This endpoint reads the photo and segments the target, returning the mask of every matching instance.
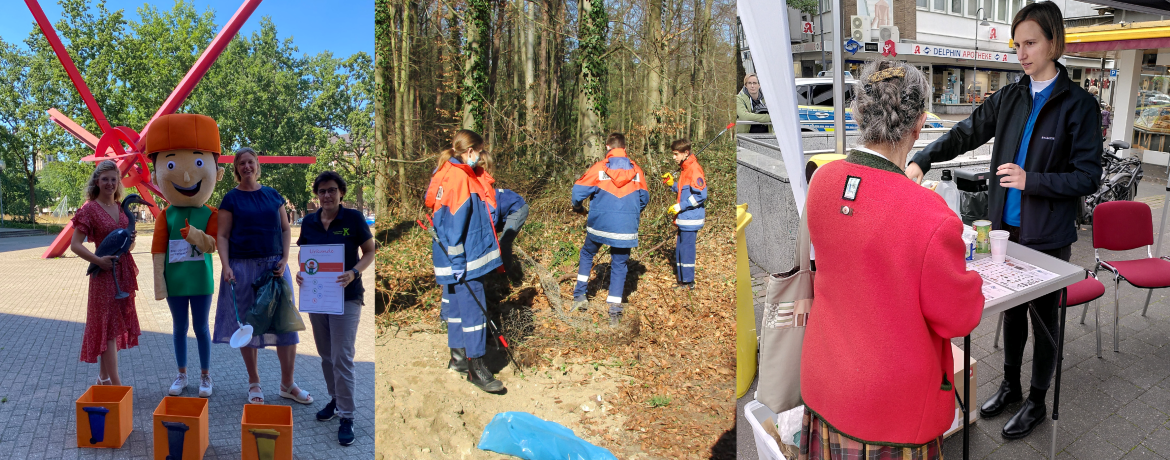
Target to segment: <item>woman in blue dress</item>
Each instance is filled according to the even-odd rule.
[[[233,173],[238,185],[224,196],[219,209],[217,241],[222,268],[222,273],[213,338],[213,343],[230,343],[231,336],[239,327],[229,285],[234,282],[236,301],[242,309],[254,303],[255,293],[252,284],[266,269],[284,278],[288,286],[292,287],[292,276],[288,266],[291,238],[290,226],[285,207],[286,200],[274,189],[259,184],[260,168],[256,153],[248,147],[236,151],[233,167]],[[310,394],[296,386],[293,378],[298,332],[279,334],[264,334],[253,337],[249,343],[240,349],[248,374],[248,403],[264,404],[264,395],[260,385],[257,358],[259,348],[275,345],[281,368],[280,396],[304,404],[310,404],[314,401]]]

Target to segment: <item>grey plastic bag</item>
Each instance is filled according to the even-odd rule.
[[[813,304],[814,272],[811,268],[810,257],[810,242],[806,210],[802,214],[793,270],[787,273],[770,275],[767,280],[764,314],[761,325],[759,379],[756,398],[775,413],[781,413],[802,404],[800,389],[800,362],[806,323]]]

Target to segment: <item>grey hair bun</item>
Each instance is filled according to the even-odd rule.
[[[930,86],[925,76],[916,68],[903,62],[888,60],[878,60],[867,63],[862,69],[859,88],[850,106],[854,120],[859,124],[860,144],[898,144],[916,127],[917,120],[925,111],[926,98],[930,96]],[[898,75],[890,78],[890,74]]]

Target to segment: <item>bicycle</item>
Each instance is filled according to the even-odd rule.
[[[1100,186],[1096,192],[1080,199],[1077,218],[1077,225],[1092,225],[1092,217],[1094,208],[1101,203],[1112,201],[1129,201],[1134,199],[1137,194],[1138,185],[1144,174],[1141,159],[1134,157],[1123,158],[1117,155],[1118,151],[1131,148],[1131,143],[1115,140],[1109,144],[1108,148],[1102,153],[1102,173]]]

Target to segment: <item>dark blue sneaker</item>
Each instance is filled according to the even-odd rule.
[[[328,421],[333,419],[336,415],[336,400],[334,397],[323,409],[318,412],[316,416],[318,421]]]
[[[345,446],[351,445],[355,441],[355,436],[353,430],[353,418],[343,418],[340,421],[340,427],[338,433],[338,440],[340,445]]]

